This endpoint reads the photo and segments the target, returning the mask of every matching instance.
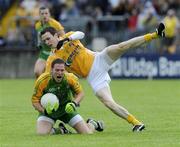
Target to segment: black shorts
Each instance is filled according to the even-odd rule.
[[[165,37],[163,40],[163,44],[166,46],[170,46],[174,44],[175,40],[175,37]]]

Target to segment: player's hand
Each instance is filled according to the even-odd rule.
[[[52,105],[49,103],[48,103],[45,109],[44,113],[48,115],[53,113],[53,112],[57,111],[57,110],[59,106],[59,105],[60,104],[56,103],[53,105]]]
[[[70,41],[69,38],[65,38],[65,39],[59,41],[57,45],[57,49],[59,49],[63,46],[64,42],[69,41]]]
[[[77,104],[74,102],[69,102],[68,104],[67,102],[65,109],[66,113],[74,113],[72,112],[76,111]]]
[[[162,23],[161,22],[156,30],[157,35],[161,37],[165,37],[165,25]]]

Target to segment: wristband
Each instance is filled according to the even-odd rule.
[[[76,101],[72,101],[72,102],[76,107],[80,107],[80,104],[75,102]]]

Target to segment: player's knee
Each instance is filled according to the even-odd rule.
[[[38,78],[40,75],[38,72],[34,72],[35,77]]]
[[[44,71],[44,69],[35,69],[34,72],[35,77],[38,78]]]
[[[42,74],[39,72],[34,72],[34,74],[37,80],[37,78]]]

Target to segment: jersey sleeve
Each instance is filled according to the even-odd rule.
[[[37,21],[35,24],[35,30],[38,31],[38,29],[39,29],[41,25],[40,21]]]
[[[63,38],[67,38],[68,37],[74,33],[75,32],[71,31],[67,33],[63,36]]]
[[[73,43],[77,45],[81,45],[80,46],[84,47],[80,41],[81,40],[74,40],[69,42]],[[67,33],[63,36],[63,38],[67,38],[68,37],[74,33],[76,32],[71,31]]]
[[[75,75],[71,73],[67,73],[66,76],[67,74],[67,78],[68,82],[75,94],[78,94],[83,91],[81,84],[80,84],[78,79]]]
[[[34,88],[33,94],[32,97],[32,103],[39,103],[41,98],[43,94],[44,89],[46,88],[50,77],[49,74],[45,73],[47,74],[42,74],[37,80],[35,83]]]

